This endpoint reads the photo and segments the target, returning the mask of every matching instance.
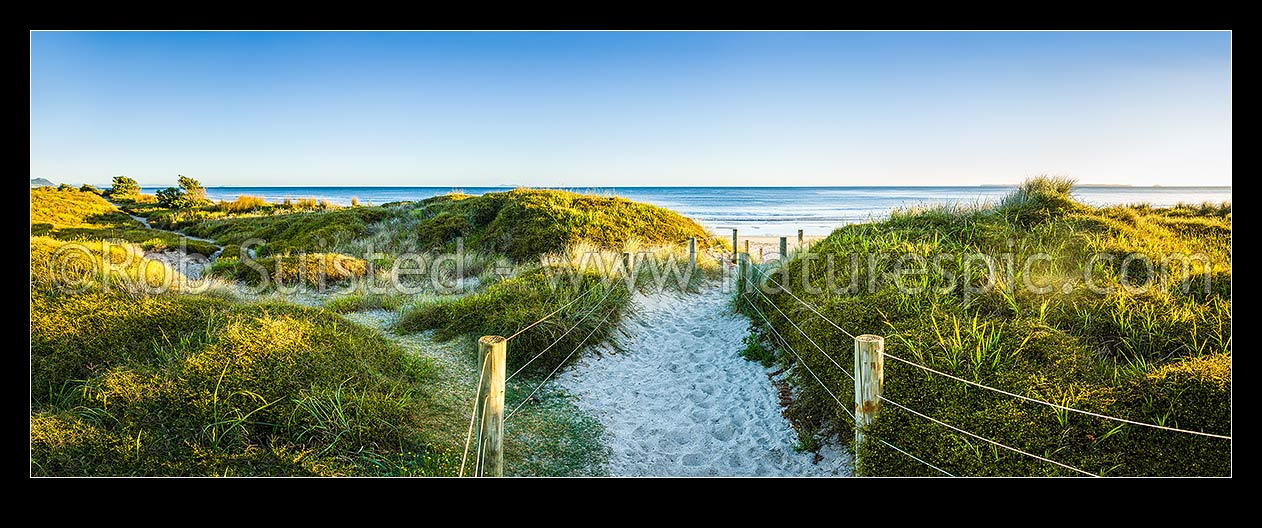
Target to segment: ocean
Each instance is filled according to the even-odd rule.
[[[669,208],[695,219],[708,228],[720,231],[737,227],[743,235],[793,235],[799,228],[809,235],[828,235],[836,226],[883,218],[893,209],[944,203],[970,204],[997,201],[1015,187],[1003,186],[876,187],[654,187],[566,188],[578,192],[620,196]],[[365,204],[381,204],[394,201],[417,200],[457,191],[473,194],[510,190],[510,187],[207,187],[208,197],[215,200],[235,200],[240,194],[263,196],[270,202],[291,198],[317,198],[348,206],[353,196]],[[1231,187],[1102,187],[1078,187],[1073,193],[1078,200],[1093,205],[1147,203],[1157,206],[1170,206],[1180,202],[1231,201]],[[146,187],[143,192],[154,193],[159,189]]]

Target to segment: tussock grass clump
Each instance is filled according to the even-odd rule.
[[[240,260],[240,257],[221,257],[212,266],[212,273],[218,276],[242,281],[248,284],[258,284],[266,281],[283,285],[292,285],[299,282],[313,286],[339,284],[355,278],[366,276],[368,269],[368,263],[362,259],[337,253],[298,253],[296,254],[282,254],[259,258],[253,262]]]
[[[630,239],[619,251],[584,242],[576,244],[561,253],[543,255],[541,262],[566,274],[575,274],[593,271],[614,279],[625,280],[623,265],[623,253],[628,254],[627,264],[632,265],[634,277],[630,280],[632,286],[643,291],[654,291],[668,288],[689,291],[695,291],[705,279],[718,278],[723,272],[723,264],[708,252],[698,252],[696,270],[690,270],[688,250],[686,246],[674,245],[647,245],[639,239]]]
[[[1219,434],[1230,434],[1231,296],[1230,207],[1156,209],[1142,206],[1094,208],[1072,201],[1068,180],[1040,178],[1028,182],[996,207],[938,208],[894,214],[884,222],[842,227],[771,275],[849,332],[884,335],[886,352],[978,383],[1080,409],[1145,422]],[[885,363],[885,395],[911,408],[980,435],[1097,474],[1124,476],[1231,474],[1230,441],[1133,426],[1035,405],[973,387],[888,359]],[[956,475],[1072,475],[1066,470],[964,437],[916,416],[886,405],[871,428],[870,436],[886,440]],[[791,370],[795,399],[788,412],[809,436],[852,435],[853,423],[804,368]],[[850,347],[834,347],[826,358],[760,295],[748,298],[843,402],[853,401],[853,383],[832,362],[852,366]],[[765,294],[817,343],[848,343],[852,340],[767,281]],[[933,475],[937,472],[874,441],[859,447],[866,475]],[[900,269],[915,269],[903,257],[926,258],[926,273],[895,275]],[[973,255],[989,255],[997,265],[992,288],[983,261],[966,262]],[[775,361],[787,367],[798,361],[780,349]],[[1200,254],[1188,264],[1169,256]],[[756,322],[762,318],[749,307],[744,308]],[[1155,264],[1151,272],[1141,263],[1145,258]]]
[[[262,208],[266,203],[264,198],[260,196],[240,195],[237,199],[231,202],[224,201],[219,203],[218,207],[222,210],[231,213],[240,213],[254,211]]]
[[[590,333],[585,346],[589,347],[608,341],[616,325],[627,309],[631,295],[625,284],[593,271],[572,277],[549,277],[548,270],[536,268],[520,275],[494,284],[484,290],[448,301],[418,305],[405,311],[396,325],[397,330],[408,332],[435,330],[437,338],[448,339],[466,334],[509,336],[557,309],[562,311],[512,340],[508,360],[510,372],[523,367],[530,358],[547,349],[546,353],[530,364],[523,373],[527,375],[542,375],[561,365],[578,359],[578,354],[567,357]],[[548,286],[555,281],[555,289]]]
[[[998,206],[998,211],[1011,217],[1013,221],[1025,225],[1030,225],[1051,220],[1082,209],[1082,205],[1073,200],[1071,193],[1074,183],[1074,179],[1052,176],[1039,176],[1027,180],[1015,191],[1004,198]]]

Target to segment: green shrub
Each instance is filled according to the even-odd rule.
[[[168,187],[157,192],[157,196],[158,204],[165,208],[172,209],[184,209],[195,206],[196,202],[187,195],[182,189],[174,187]]]
[[[111,189],[108,194],[111,199],[117,201],[134,200],[139,196],[141,190],[139,184],[133,179],[122,175],[113,177],[113,184]]]
[[[194,204],[199,204],[207,201],[205,189],[200,182],[187,176],[179,175],[178,180],[179,187],[183,195]]]

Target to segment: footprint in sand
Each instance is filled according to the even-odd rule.
[[[734,437],[735,433],[731,428],[719,428],[711,431],[711,436],[719,442],[724,443],[728,442]]]
[[[706,457],[704,455],[696,453],[691,453],[683,456],[681,461],[683,465],[688,466],[698,466],[705,462]]]

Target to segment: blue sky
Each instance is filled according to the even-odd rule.
[[[211,185],[410,185],[471,186],[507,184],[581,186],[680,185],[956,185],[1012,183],[1038,173],[1066,174],[1086,183],[1229,185],[1231,180],[1230,33],[1218,32],[955,33],[951,32],[456,33],[182,32],[36,32],[31,34],[31,176],[62,182],[104,182],[121,173],[147,184],[168,184],[184,173]]]

